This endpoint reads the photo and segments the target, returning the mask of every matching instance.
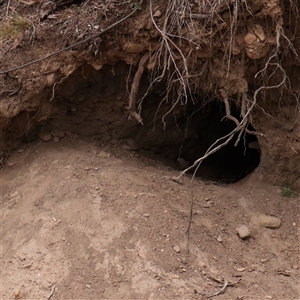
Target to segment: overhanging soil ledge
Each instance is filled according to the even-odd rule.
[[[139,147],[152,150],[172,160],[182,159],[190,165],[218,138],[234,129],[237,123],[226,117],[226,100],[230,104],[230,114],[240,123],[248,111],[243,130],[236,133],[231,143],[237,141],[239,132],[243,133],[238,147],[225,146],[223,150],[232,158],[222,162],[222,151],[219,159],[215,156],[208,168],[214,164],[222,170],[234,169],[236,153],[241,153],[244,149],[249,152],[248,144],[257,140],[260,149],[255,151],[254,158],[247,158],[243,169],[228,175],[212,173],[212,179],[238,180],[255,170],[257,178],[279,185],[291,185],[296,188],[300,188],[299,79],[299,3],[282,1],[249,1],[242,3],[231,1],[213,1],[209,4],[201,1],[144,1],[141,6],[137,4],[91,1],[84,2],[60,1],[49,7],[43,2],[12,3],[8,6],[1,4],[1,10],[6,17],[2,20],[3,33],[1,37],[2,72],[25,63],[46,56],[95,34],[117,22],[136,9],[132,16],[103,34],[58,55],[21,69],[2,74],[2,89],[0,103],[1,150],[3,158],[23,141],[29,141],[39,138],[41,132],[59,128],[92,137],[96,140],[122,138],[132,138]],[[138,91],[132,89],[140,60],[148,53],[149,57],[140,78]],[[251,137],[244,132],[246,128],[259,134]],[[131,107],[129,100],[133,93],[137,103]],[[143,126],[134,119],[135,113],[143,120]],[[128,115],[133,116],[132,120],[127,120]]]

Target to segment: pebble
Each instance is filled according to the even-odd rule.
[[[77,110],[76,106],[72,106],[70,109],[70,111],[71,115],[75,115],[77,111]]]
[[[21,295],[20,290],[15,290],[14,294],[15,298],[20,299],[21,297]]]
[[[143,214],[143,216],[148,218],[150,215],[151,214],[145,213],[147,214]]]
[[[51,140],[52,136],[50,132],[46,132],[44,133],[40,133],[40,134],[39,136],[42,141],[47,142]]]
[[[235,271],[239,272],[243,272],[247,269],[245,268],[235,268],[234,267]]]
[[[61,139],[57,136],[54,137],[54,142],[58,143],[60,140]]]
[[[241,239],[245,239],[249,237],[250,236],[250,232],[249,228],[245,225],[243,225],[241,226],[237,228],[236,227],[237,232]]]
[[[171,180],[180,184],[183,184],[183,180],[182,177],[179,177],[179,178],[175,176],[174,175],[171,179]]]
[[[185,169],[189,167],[189,163],[182,158],[178,158],[177,161],[179,163],[181,167]]]
[[[162,14],[160,10],[156,10],[154,14],[153,13],[153,17],[161,17]]]
[[[132,150],[134,151],[138,150],[137,144],[136,146],[134,139],[133,141],[133,139],[130,139],[126,140],[126,143],[128,146],[129,147],[128,150]]]
[[[104,151],[100,151],[102,152],[99,152],[97,156],[101,158],[107,158],[111,157],[111,154]]]
[[[281,225],[281,220],[275,217],[265,215],[261,215],[259,216],[254,218],[254,223],[255,223],[262,227],[270,228],[275,229],[280,227]]]
[[[64,132],[60,130],[55,130],[55,129],[51,131],[52,136],[60,138],[62,138],[66,135],[65,134]]]
[[[223,240],[221,236],[220,235],[217,237],[217,241],[221,243]]]
[[[253,43],[257,40],[257,38],[255,34],[249,32],[249,34],[248,32],[244,38],[244,42],[248,45],[251,45]]]
[[[10,195],[9,198],[10,199],[11,199],[18,196],[20,194],[18,193],[20,192],[16,191]]]
[[[138,254],[138,256],[142,259],[146,260],[147,258],[144,252],[143,251],[139,251]]]
[[[173,275],[173,279],[179,279],[180,278],[179,275]]]
[[[18,163],[18,160],[9,159],[6,161],[6,165],[9,167],[12,167]]]
[[[180,253],[180,251],[181,251],[179,246],[177,245],[176,244],[173,248],[173,249],[176,253]]]

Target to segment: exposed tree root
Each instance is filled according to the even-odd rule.
[[[141,78],[145,68],[145,66],[150,56],[150,52],[146,52],[140,60],[137,71],[136,71],[131,88],[131,91],[129,97],[129,104],[127,108],[129,113],[129,118],[133,117],[135,119],[140,123],[143,124],[142,119],[140,115],[136,110],[136,95],[138,92]]]
[[[193,213],[193,183],[197,172],[203,160],[216,152],[228,144],[233,138],[236,133],[239,132],[238,138],[235,144],[239,142],[242,133],[247,131],[245,127],[248,119],[254,107],[256,106],[258,93],[264,90],[275,89],[285,85],[287,80],[286,72],[281,66],[276,64],[277,68],[281,71],[283,78],[281,82],[276,85],[268,86],[262,86],[255,91],[251,105],[245,113],[245,104],[242,104],[242,110],[241,114],[243,118],[240,122],[234,117],[230,113],[230,109],[227,97],[225,93],[221,89],[220,94],[224,96],[223,100],[225,104],[226,112],[226,117],[231,120],[235,122],[237,126],[231,132],[224,136],[218,139],[211,145],[203,156],[195,161],[191,166],[182,171],[176,179],[179,180],[184,174],[190,170],[195,168],[191,181],[191,199],[189,221],[186,232],[187,238],[187,251],[189,254],[189,239]],[[264,135],[261,133],[254,133],[262,136]],[[219,144],[222,140],[226,140],[223,143]],[[249,131],[247,132],[251,134],[255,132]],[[242,98],[245,102],[246,97]],[[275,64],[269,63],[270,66]]]

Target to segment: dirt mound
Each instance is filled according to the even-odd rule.
[[[217,299],[299,299],[299,234],[299,198],[282,198],[277,188],[250,178],[234,185],[220,185],[196,179],[194,186],[194,212],[190,238],[190,254],[187,254],[185,231],[187,227],[190,204],[190,176],[185,177],[182,184],[173,181],[174,170],[158,161],[158,156],[145,156],[142,151],[132,150],[132,140],[116,140],[112,143],[101,140],[102,147],[65,134],[59,141],[37,142],[21,145],[9,159],[11,167],[6,166],[2,169],[1,186],[2,200],[1,210],[2,220],[2,281],[1,298],[8,299],[18,298],[23,299],[40,299],[50,297],[56,299],[206,299],[208,295],[220,293]],[[235,230],[244,224],[250,231],[250,236],[242,241]],[[275,219],[275,229],[261,227],[261,216],[270,223],[270,215]],[[273,225],[264,223],[268,227]]]

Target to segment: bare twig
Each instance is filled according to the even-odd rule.
[[[211,298],[215,296],[217,296],[225,292],[226,288],[234,286],[240,282],[241,282],[241,279],[237,280],[239,281],[233,282],[228,281],[224,278],[220,279],[215,276],[212,274],[208,273],[207,276],[211,279],[220,284],[223,284],[222,288],[217,292],[212,294],[200,293],[202,295],[206,296],[207,298]]]
[[[8,151],[5,156],[3,154],[2,156],[0,164],[0,169],[3,167],[6,161],[9,156]]]
[[[52,287],[50,292],[48,296],[47,295],[47,299],[49,299],[53,296],[55,289],[56,285],[54,284]]]
[[[206,298],[211,298],[215,296],[217,296],[223,293],[224,293],[224,292],[226,289],[228,285],[228,282],[225,278],[224,280],[224,284],[222,288],[217,292],[206,296],[208,297]]]

